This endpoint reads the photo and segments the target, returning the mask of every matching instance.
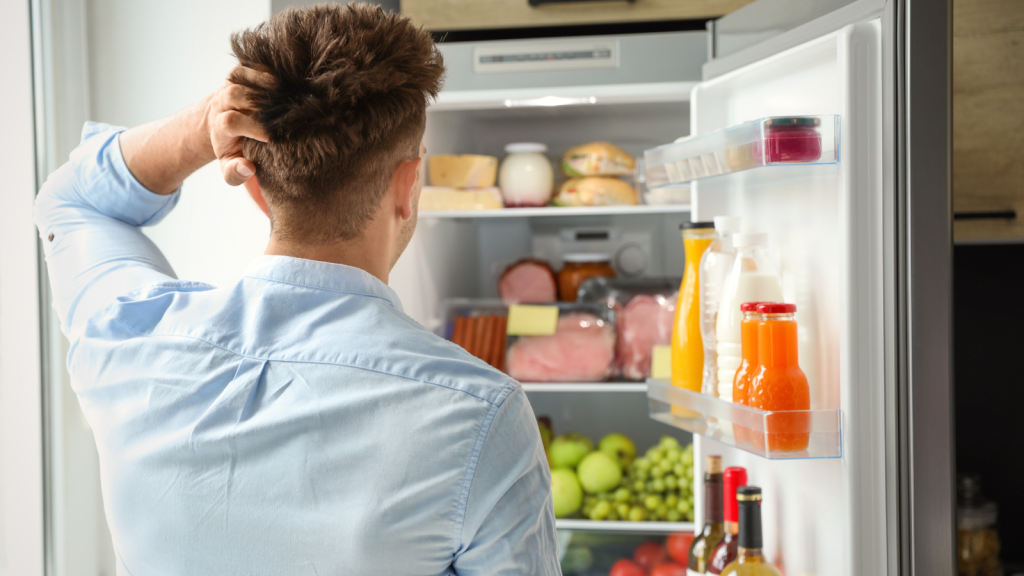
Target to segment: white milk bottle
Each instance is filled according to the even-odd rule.
[[[782,302],[781,284],[772,264],[767,249],[768,235],[764,233],[737,233],[732,236],[732,242],[736,252],[732,268],[726,279],[716,320],[716,330],[718,397],[731,402],[734,376],[741,363],[741,329],[742,313],[739,306],[746,302]]]
[[[699,273],[700,313],[700,329],[704,350],[704,364],[702,374],[702,393],[713,396],[717,395],[716,321],[724,285],[733,263],[735,254],[731,237],[740,230],[741,218],[737,216],[720,216],[714,218],[714,224],[718,237],[709,246],[701,258]]]

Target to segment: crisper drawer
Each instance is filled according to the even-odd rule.
[[[701,19],[719,17],[747,4],[752,0],[675,0],[593,1],[589,2],[540,0],[490,0],[484,2],[478,0],[401,0],[401,12],[429,30],[458,30],[633,22],[667,20]]]

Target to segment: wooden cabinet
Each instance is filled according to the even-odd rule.
[[[953,193],[954,215],[1016,210],[1016,219],[996,218],[954,221],[954,236],[957,241],[972,240],[1024,239],[1024,0],[953,0]]]
[[[531,6],[528,0],[401,0],[401,12],[429,30],[444,31],[593,24],[603,24],[668,20],[701,19],[719,17],[748,4],[752,0],[635,0],[631,2],[624,0],[572,1]]]

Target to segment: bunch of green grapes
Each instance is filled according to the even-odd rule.
[[[642,456],[633,461],[625,470],[621,484],[616,490],[583,497],[582,514],[592,520],[665,521],[693,521],[693,445],[681,447],[675,438],[665,436]]]

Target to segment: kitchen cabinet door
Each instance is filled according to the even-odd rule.
[[[1024,163],[1020,159],[1024,146],[1024,60],[1021,56],[1024,49],[1024,4],[1018,0],[954,0],[953,39],[953,162],[954,236],[956,241],[997,241],[1024,238]],[[998,213],[1016,211],[1016,218],[1007,214],[1000,217]]]
[[[538,0],[543,3],[533,7],[528,0],[401,0],[401,12],[429,30],[442,31],[616,23],[668,20],[701,19],[720,17],[747,4],[752,0],[644,0],[562,1]]]

